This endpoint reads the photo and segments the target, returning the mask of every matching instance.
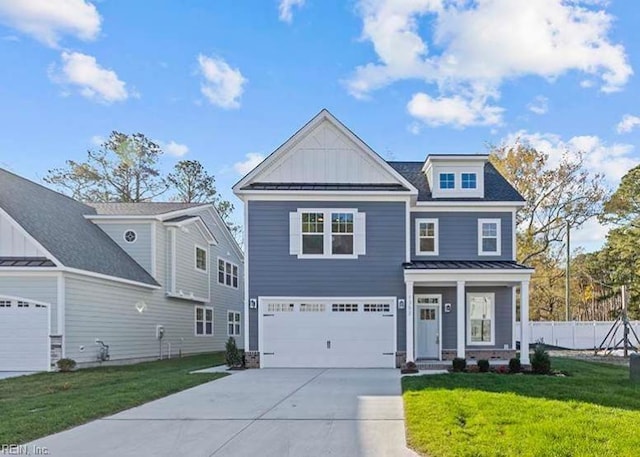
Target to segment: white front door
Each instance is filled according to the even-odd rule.
[[[260,298],[259,306],[260,310],[261,367],[366,367],[386,367],[391,368],[395,366],[395,300],[388,297],[358,298],[322,298],[314,297],[304,298],[296,297],[268,298]]]
[[[434,359],[440,359],[441,324],[440,307],[441,296],[437,295],[424,295],[415,297],[416,307],[416,324],[415,332],[416,338],[416,352],[417,358]]]

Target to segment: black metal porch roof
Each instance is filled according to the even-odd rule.
[[[455,260],[430,260],[428,261],[414,261],[403,264],[404,269],[409,270],[424,269],[429,270],[452,269],[468,269],[491,270],[521,270],[530,269],[530,267],[513,261],[499,260],[484,261],[486,260],[475,260],[469,261],[465,260],[461,261]]]
[[[52,261],[47,258],[43,257],[0,257],[0,267],[55,267],[55,265]]]

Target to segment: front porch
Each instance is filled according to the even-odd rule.
[[[529,279],[534,270],[511,261],[426,261],[406,263],[404,274],[406,290],[406,360],[415,362],[424,369],[438,369],[451,366],[449,361],[457,357],[466,359],[471,363],[481,359],[488,360],[494,364],[505,363],[516,354],[516,315],[519,308],[521,321],[528,324]],[[525,348],[529,346],[528,325],[522,325],[520,340]],[[529,355],[526,351],[521,354],[521,364],[529,365]]]

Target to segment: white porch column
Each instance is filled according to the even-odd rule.
[[[405,293],[406,311],[406,362],[415,361],[414,340],[414,284],[411,280],[406,283],[406,295]]]
[[[527,280],[521,282],[520,303],[520,316],[521,328],[520,351],[520,358],[521,364],[526,365],[530,364],[529,353],[529,342],[530,338],[529,331],[529,281]]]
[[[461,358],[465,358],[465,340],[466,334],[465,330],[466,308],[465,285],[465,281],[457,281],[457,290],[456,313],[457,331],[456,329],[457,341],[457,357]]]

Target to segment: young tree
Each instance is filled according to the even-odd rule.
[[[63,192],[78,200],[92,202],[135,202],[150,201],[167,191],[167,185],[156,165],[162,153],[159,145],[140,133],[128,135],[113,130],[109,137],[96,151],[89,150],[86,162],[66,161],[66,167],[49,170],[44,181],[57,187]]]

